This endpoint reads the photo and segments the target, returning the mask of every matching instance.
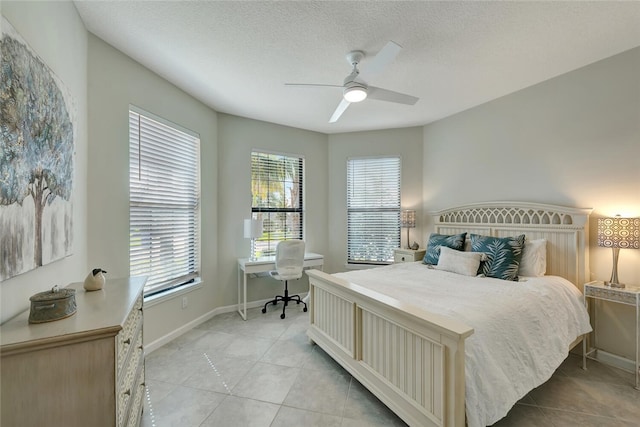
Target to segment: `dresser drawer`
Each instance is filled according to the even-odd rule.
[[[123,365],[128,355],[131,351],[131,347],[134,343],[137,337],[138,332],[142,330],[142,295],[137,300],[134,307],[128,316],[120,332],[117,337],[117,372],[119,377],[123,369]]]
[[[129,415],[126,427],[138,427],[139,425],[141,414],[143,401],[145,394],[144,369],[142,369],[138,378],[136,382],[137,386],[137,389],[132,397],[132,403],[129,411]]]
[[[118,426],[124,426],[129,417],[129,408],[132,403],[139,385],[136,381],[142,375],[143,377],[144,357],[142,335],[142,330],[139,330],[134,346],[128,358],[126,359],[120,376],[121,380],[119,384],[117,397],[118,401],[117,405],[118,421]]]
[[[394,263],[398,263],[419,261],[423,259],[425,255],[426,251],[424,250],[395,249],[394,254]]]
[[[404,262],[413,261],[413,257],[408,255],[399,253],[395,253],[394,256],[394,263],[400,263]],[[409,259],[410,257],[410,261]]]

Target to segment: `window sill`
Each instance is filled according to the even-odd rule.
[[[347,263],[346,265],[345,263],[345,268],[349,270],[360,270],[369,269],[386,266],[391,264],[351,264]]]
[[[175,298],[182,295],[192,292],[203,287],[202,281],[200,277],[196,277],[193,282],[152,295],[144,298],[144,307],[148,308],[153,306]]]

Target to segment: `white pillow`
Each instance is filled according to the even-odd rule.
[[[538,239],[536,240],[525,240],[525,243],[522,256],[519,267],[519,276],[524,276],[535,277],[544,276],[546,272],[546,239]]]
[[[478,272],[479,266],[484,254],[479,252],[470,252],[460,251],[443,246],[440,246],[440,254],[436,268],[436,269],[455,273],[468,276],[476,276]]]

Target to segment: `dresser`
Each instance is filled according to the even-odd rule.
[[[102,291],[85,292],[81,282],[68,285],[76,290],[77,313],[67,318],[47,323],[28,324],[28,310],[4,323],[0,328],[1,384],[1,404],[0,425],[5,426],[125,427],[139,425],[144,393],[144,365],[142,291],[147,278],[134,277],[122,279],[108,279]]]

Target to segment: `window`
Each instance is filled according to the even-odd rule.
[[[129,178],[130,200],[129,204],[130,228],[130,274],[149,276],[145,288],[145,296],[193,282],[198,275],[199,263],[199,180],[200,172],[199,148],[200,136],[132,106],[129,112],[129,150],[130,172]]]
[[[275,250],[278,242],[290,239],[303,239],[303,199],[304,157],[254,151],[251,154],[251,165],[252,219],[263,219],[263,236],[256,241],[254,257],[275,255]]]
[[[347,261],[350,264],[387,264],[393,262],[393,251],[400,246],[400,157],[388,157],[386,158],[361,158],[348,160],[347,169]]]

